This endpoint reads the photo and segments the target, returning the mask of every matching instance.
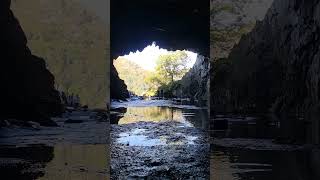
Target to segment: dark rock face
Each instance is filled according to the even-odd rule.
[[[273,1],[274,0],[261,0],[257,1],[245,0],[210,0],[210,31],[211,35],[210,44],[210,51],[212,60],[215,60],[228,57],[228,56],[234,45],[238,43],[242,35],[250,32],[254,27],[257,20],[262,20],[265,16],[266,12],[270,7]]]
[[[197,105],[204,106],[206,106],[208,102],[208,92],[209,72],[209,60],[203,56],[199,55],[198,54],[196,61],[194,65],[190,70],[181,80],[181,84],[182,94],[188,97],[192,97],[190,98],[195,101]]]
[[[55,1],[49,0],[31,0],[27,1],[21,0],[14,0],[11,4],[11,9],[15,16],[19,21],[26,35],[29,49],[31,49],[32,53],[44,59],[48,68],[55,78],[55,86],[57,90],[65,92],[69,94],[76,94],[80,96],[80,103],[88,105],[91,108],[104,108],[108,100],[107,93],[109,86],[109,81],[106,73],[110,74],[107,57],[110,55],[110,38],[109,36],[110,28],[105,19],[110,18],[109,12],[104,4],[108,4],[108,1],[95,0],[91,1],[83,0],[70,0],[72,1],[60,0]],[[99,4],[104,11],[101,15],[99,9],[95,10]]]
[[[113,64],[111,65],[110,82],[110,95],[111,99],[127,100],[125,99],[128,98],[129,98],[129,93],[127,89],[127,87],[124,81],[120,79],[117,71]]]
[[[54,87],[54,77],[47,69],[44,60],[31,54],[31,52],[27,46],[27,39],[18,21],[14,16],[10,8],[10,0],[0,1],[0,22],[1,28],[0,32],[1,66],[0,72],[1,84],[1,104],[3,105],[0,117],[1,119],[12,118],[23,119],[35,121],[38,121],[43,124],[47,124],[50,120],[49,117],[58,115],[62,112],[62,108],[59,94]]]
[[[320,70],[319,61],[320,53],[319,46],[320,40],[319,36],[320,20],[320,3],[315,0],[306,1],[276,0],[268,11],[264,20],[258,23],[251,33],[242,37],[238,45],[235,46],[228,58],[216,60],[213,64],[213,68],[211,82],[212,109],[215,111],[263,112],[271,111],[281,114],[286,113],[303,114],[319,106],[320,88]]]

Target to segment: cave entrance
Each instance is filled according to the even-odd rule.
[[[111,147],[111,157],[112,167],[111,172],[125,172],[130,175],[134,175],[137,171],[131,171],[134,169],[140,169],[139,174],[141,177],[146,174],[150,177],[153,170],[149,169],[158,168],[159,164],[162,166],[172,167],[177,162],[189,162],[190,158],[195,160],[197,165],[177,173],[179,177],[189,173],[188,170],[195,171],[200,170],[204,177],[208,174],[206,171],[206,156],[195,158],[194,152],[207,153],[206,146],[206,137],[202,131],[207,127],[208,118],[207,110],[196,106],[191,102],[190,89],[193,74],[199,74],[199,69],[195,68],[202,56],[194,52],[186,50],[169,50],[162,48],[154,42],[139,51],[139,50],[117,57],[112,61],[120,80],[116,82],[123,85],[111,86],[113,92],[124,91],[118,87],[126,88],[128,95],[126,99],[119,100],[115,99],[111,102],[111,140],[113,144]],[[176,162],[170,161],[170,157],[167,153],[177,157]],[[177,145],[187,147],[182,151],[176,149]],[[112,177],[117,178],[125,174],[111,174]],[[142,163],[141,159],[150,159],[150,162]],[[192,148],[186,148],[191,145],[197,145]],[[181,163],[181,166],[185,166],[189,163]],[[122,165],[131,163],[130,167]],[[135,153],[137,147],[140,153]],[[194,86],[195,89],[201,86]]]
[[[183,79],[193,66],[196,61],[198,54],[187,50],[177,50],[173,51],[162,48],[154,42],[152,44],[147,46],[141,51],[138,50],[116,58],[113,63],[119,75],[120,79],[122,79],[126,85],[129,93],[129,98],[152,99],[184,98],[189,98],[183,94]]]
[[[207,65],[201,55],[208,57],[210,46],[210,31],[209,27],[210,13],[210,0],[199,1],[185,0],[111,0],[111,42],[110,46],[112,63],[111,86],[111,109],[110,113],[111,131],[111,179],[127,179],[131,177],[136,177],[147,179],[170,179],[174,177],[178,179],[184,179],[188,177],[192,179],[208,179],[209,149],[206,133],[207,112],[205,108],[193,105],[199,98],[208,99],[205,94],[206,89],[201,87],[205,87],[208,75],[201,70],[202,64]]]

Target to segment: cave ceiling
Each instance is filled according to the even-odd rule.
[[[209,57],[209,41],[210,39],[209,30],[210,32],[209,23],[210,18],[209,13],[210,1],[208,0],[195,1],[187,0],[111,0],[111,55],[113,59],[120,55],[128,54],[130,51],[143,50],[143,48],[155,41],[160,47],[170,50],[184,49],[196,52]]]

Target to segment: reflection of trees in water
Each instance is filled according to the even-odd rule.
[[[116,124],[122,124],[135,123],[141,121],[149,122],[172,121],[182,122],[186,123],[190,123],[194,126],[197,127],[208,128],[208,114],[206,110],[192,110],[175,108],[167,107],[129,107],[125,110],[127,111],[121,110],[121,113],[125,113],[124,114],[123,116],[119,116],[119,114],[113,114],[114,118],[111,117],[111,123]],[[120,110],[117,110],[117,112],[120,112]],[[188,113],[191,113],[191,115],[189,114]]]
[[[171,120],[180,121],[184,119],[184,118],[182,114],[182,110],[178,109],[171,108],[165,107],[129,107],[126,112],[124,116],[119,120],[119,124],[121,124],[132,123],[141,121],[152,122],[169,121],[167,120],[173,121]]]

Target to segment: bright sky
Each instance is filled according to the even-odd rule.
[[[137,64],[144,69],[151,71],[153,71],[154,70],[156,65],[156,61],[160,55],[168,54],[168,53],[172,52],[165,49],[163,49],[158,46],[157,46],[155,42],[153,42],[152,45],[149,45],[142,50],[143,51],[130,52],[129,55],[127,55],[121,56]],[[188,55],[190,59],[190,63],[187,66],[191,68],[194,64],[195,62],[198,54],[190,51],[185,51]]]

